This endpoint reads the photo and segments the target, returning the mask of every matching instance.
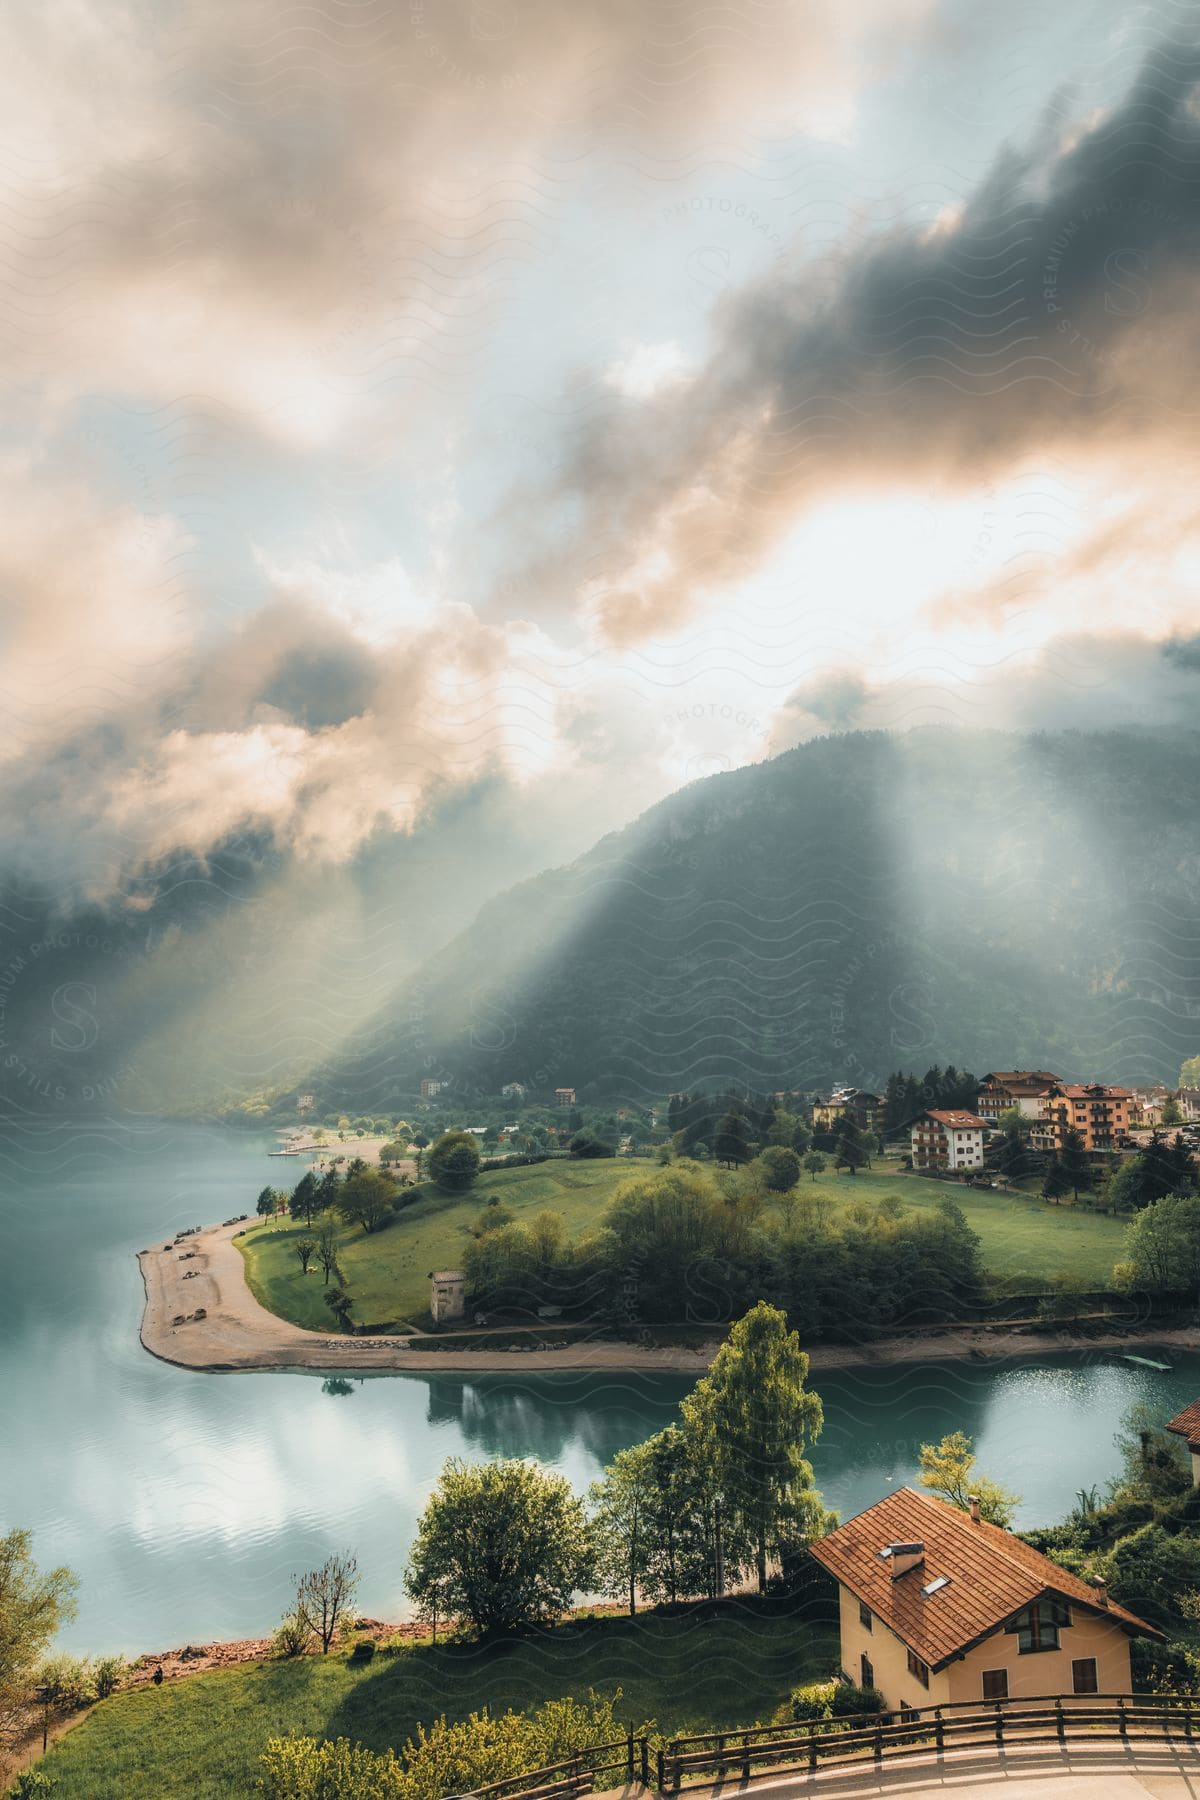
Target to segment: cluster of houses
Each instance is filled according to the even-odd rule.
[[[995,1131],[1002,1115],[1015,1110],[1030,1121],[1030,1148],[1048,1155],[1062,1149],[1067,1132],[1076,1132],[1088,1154],[1105,1154],[1136,1148],[1132,1132],[1155,1128],[1170,1120],[1186,1128],[1200,1124],[1200,1088],[1130,1087],[1100,1083],[1069,1083],[1048,1070],[991,1071],[981,1079],[974,1109],[925,1109],[907,1125],[914,1169],[966,1171],[983,1167],[988,1134]],[[813,1105],[813,1124],[817,1130],[835,1130],[839,1117],[849,1114],[861,1130],[883,1133],[884,1097],[862,1089],[839,1088]]]

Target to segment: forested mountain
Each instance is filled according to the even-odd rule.
[[[447,1079],[463,1096],[519,1080],[538,1090],[573,1085],[582,1100],[608,1094],[643,1097],[719,1081],[766,1090],[846,1081],[879,1088],[890,1069],[950,1061],[971,1068],[1050,1067],[1070,1078],[1176,1079],[1181,1058],[1200,1047],[1200,734],[1155,731],[1023,736],[933,729],[904,734],[862,733],[821,739],[770,761],[699,781],[669,798],[568,866],[519,885],[484,907],[471,927],[430,961],[358,1036],[356,1052],[317,1077],[324,1096],[384,1106],[426,1074]]]

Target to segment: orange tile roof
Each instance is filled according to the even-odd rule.
[[[940,1668],[1003,1625],[1015,1612],[1051,1592],[1132,1634],[1161,1638],[1163,1633],[1114,1602],[1101,1603],[1093,1586],[1056,1564],[1004,1529],[979,1521],[945,1501],[907,1487],[895,1491],[810,1547],[813,1557],[858,1598],[932,1669]],[[893,1580],[890,1561],[878,1555],[887,1544],[922,1541],[925,1551],[923,1563]],[[948,1584],[926,1597],[922,1587],[941,1575],[949,1577]]]
[[[1194,1448],[1200,1453],[1200,1400],[1195,1400],[1166,1424],[1166,1430],[1186,1438],[1190,1448]]]
[[[933,1119],[945,1126],[956,1129],[990,1129],[988,1121],[964,1110],[939,1110],[929,1109],[921,1116]]]

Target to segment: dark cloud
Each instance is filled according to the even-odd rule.
[[[629,405],[596,421],[577,450],[568,483],[582,501],[581,542],[616,545],[592,610],[609,638],[625,643],[681,623],[698,592],[746,574],[803,509],[832,488],[906,481],[920,473],[954,481],[1002,471],[1021,454],[1062,443],[1087,456],[1108,444],[1166,460],[1194,438],[1198,352],[1194,329],[1195,283],[1200,267],[1200,54],[1191,40],[1151,52],[1121,107],[1085,128],[1071,129],[1054,110],[1032,147],[1007,152],[965,205],[925,231],[905,230],[790,279],[774,275],[726,302],[718,317],[718,344],[699,378],[648,408]],[[656,571],[638,582],[639,563]]]

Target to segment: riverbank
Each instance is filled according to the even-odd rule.
[[[295,1369],[362,1371],[512,1373],[516,1356],[529,1372],[619,1370],[700,1375],[708,1368],[722,1340],[720,1335],[694,1345],[650,1345],[602,1339],[537,1349],[421,1349],[422,1340],[409,1337],[357,1337],[310,1331],[279,1318],[262,1307],[246,1285],[244,1260],[234,1240],[245,1222],[230,1221],[143,1251],[137,1256],[146,1293],[140,1338],[148,1352],[180,1367],[213,1372]],[[1002,1325],[935,1328],[860,1344],[817,1344],[809,1352],[812,1370],[865,1368],[891,1364],[969,1359],[1003,1360],[1072,1351],[1165,1348],[1200,1351],[1200,1327],[1038,1331]]]

